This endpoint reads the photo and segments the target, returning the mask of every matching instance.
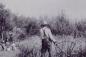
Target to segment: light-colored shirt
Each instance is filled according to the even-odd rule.
[[[53,36],[50,29],[48,27],[44,27],[40,29],[41,37],[42,39],[49,38],[53,41],[55,42],[56,41]]]

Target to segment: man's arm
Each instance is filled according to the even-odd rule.
[[[48,33],[48,34],[51,40],[55,43],[56,41],[52,34],[51,30],[49,28]]]

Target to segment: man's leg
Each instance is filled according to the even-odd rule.
[[[45,49],[41,49],[41,57],[45,57],[46,51]]]
[[[48,49],[49,57],[51,57],[51,49],[50,48]]]
[[[48,54],[49,52],[49,57],[53,56],[51,54],[51,44],[50,42],[47,48]]]
[[[42,42],[41,54],[41,57],[45,57],[46,52],[47,48],[47,43],[45,39],[43,39]]]

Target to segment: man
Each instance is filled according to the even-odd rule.
[[[40,32],[42,41],[42,45],[41,52],[41,57],[45,57],[45,54],[47,50],[49,54],[49,57],[51,57],[51,46],[52,42],[55,43],[56,41],[53,37],[53,36],[49,27],[49,26],[45,20],[41,26]]]

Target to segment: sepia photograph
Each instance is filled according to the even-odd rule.
[[[0,57],[86,57],[86,0],[0,0]]]

